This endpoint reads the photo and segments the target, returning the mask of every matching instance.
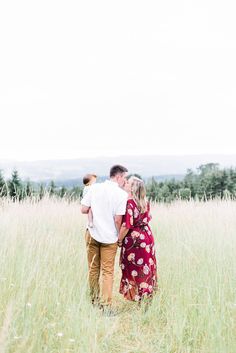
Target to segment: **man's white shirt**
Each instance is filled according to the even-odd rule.
[[[99,242],[104,243],[111,244],[117,242],[118,233],[115,224],[114,217],[117,215],[124,215],[126,211],[126,207],[128,195],[124,190],[120,188],[116,182],[107,179],[104,183],[96,183],[91,186],[81,201],[81,204],[88,207],[91,207],[93,215],[93,227],[88,229],[92,237]]]

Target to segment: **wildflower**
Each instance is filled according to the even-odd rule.
[[[58,338],[59,337],[63,337],[63,333],[62,332],[58,332],[60,333],[57,333]]]
[[[55,327],[56,325],[56,323],[52,322],[54,323],[49,323],[50,328],[51,327]]]

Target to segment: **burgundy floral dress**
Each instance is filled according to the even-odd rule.
[[[123,241],[120,256],[120,264],[122,272],[122,276],[120,284],[120,293],[123,294],[126,299],[136,301],[140,301],[145,297],[151,297],[157,288],[157,270],[155,253],[154,240],[149,224],[150,218],[150,208],[149,204],[146,212],[141,214],[138,209],[136,203],[133,199],[129,199],[127,202],[126,214],[124,215],[123,222],[129,230]]]

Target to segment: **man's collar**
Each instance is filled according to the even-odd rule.
[[[111,183],[115,185],[119,186],[117,182],[115,180],[109,179],[107,180],[106,181],[106,182]]]

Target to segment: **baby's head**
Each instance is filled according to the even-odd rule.
[[[83,183],[85,186],[89,186],[96,182],[97,176],[94,174],[86,174],[83,178]]]

